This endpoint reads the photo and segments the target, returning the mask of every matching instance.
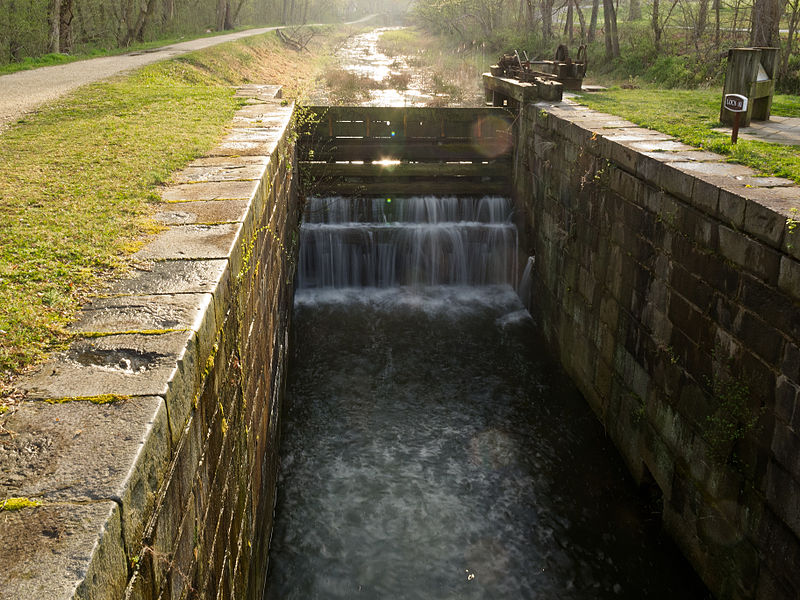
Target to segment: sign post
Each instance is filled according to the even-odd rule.
[[[745,96],[737,94],[726,94],[724,97],[724,107],[728,110],[734,113],[734,119],[731,137],[731,143],[736,145],[738,138],[738,134],[740,123],[741,113],[747,112],[748,104],[748,98]]]

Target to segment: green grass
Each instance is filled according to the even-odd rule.
[[[786,177],[800,183],[800,149],[796,146],[785,146],[741,139],[736,145],[731,145],[729,133],[716,132],[711,129],[719,126],[719,114],[721,99],[721,90],[705,90],[611,89],[603,93],[579,95],[578,101],[593,109],[625,118],[641,126],[668,134],[691,146],[728,156],[730,161],[748,166],[763,174]],[[772,115],[800,116],[800,99],[793,96],[775,95]]]
[[[234,98],[232,85],[253,81],[292,85],[296,90],[312,81],[317,68],[307,55],[284,49],[272,34],[219,46],[141,69],[129,76],[83,88],[66,99],[14,125],[0,134],[0,392],[11,386],[13,375],[42,360],[46,353],[67,340],[63,330],[91,289],[103,278],[116,273],[156,228],[151,218],[160,201],[155,187],[192,159],[208,151],[220,138],[242,100]]]

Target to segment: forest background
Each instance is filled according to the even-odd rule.
[[[451,48],[479,48],[488,65],[498,54],[515,49],[525,50],[531,58],[551,58],[557,44],[588,45],[592,75],[618,82],[633,78],[665,87],[719,86],[723,77],[728,48],[739,46],[775,46],[781,49],[777,82],[779,92],[800,93],[800,53],[797,42],[800,19],[800,0],[5,0],[0,0],[0,72],[116,51],[239,28],[269,25],[353,20],[370,13],[388,13],[440,35]]]

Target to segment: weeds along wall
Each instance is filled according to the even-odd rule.
[[[758,177],[746,168],[722,162],[722,157],[690,148],[652,131],[576,105],[525,105],[516,127],[515,198],[524,213],[528,249],[535,258],[530,307],[548,340],[613,439],[636,479],[663,496],[663,523],[717,598],[800,598],[800,363],[800,232],[794,219],[800,200],[797,187],[782,179]]]
[[[198,597],[260,600],[264,586],[276,488],[279,442],[279,419],[284,383],[298,239],[299,207],[294,176],[294,146],[291,129],[286,132],[271,157],[262,181],[263,201],[255,205],[258,209],[229,262],[233,267],[224,304],[220,308],[222,323],[215,335],[212,351],[203,368],[202,381],[192,400],[192,409],[177,444],[168,478],[162,486],[158,504],[144,533],[144,545],[127,591],[130,599]]]

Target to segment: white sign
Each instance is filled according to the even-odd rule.
[[[742,95],[736,94],[728,94],[724,96],[724,104],[725,108],[732,112],[746,112],[748,107],[748,98]]]

